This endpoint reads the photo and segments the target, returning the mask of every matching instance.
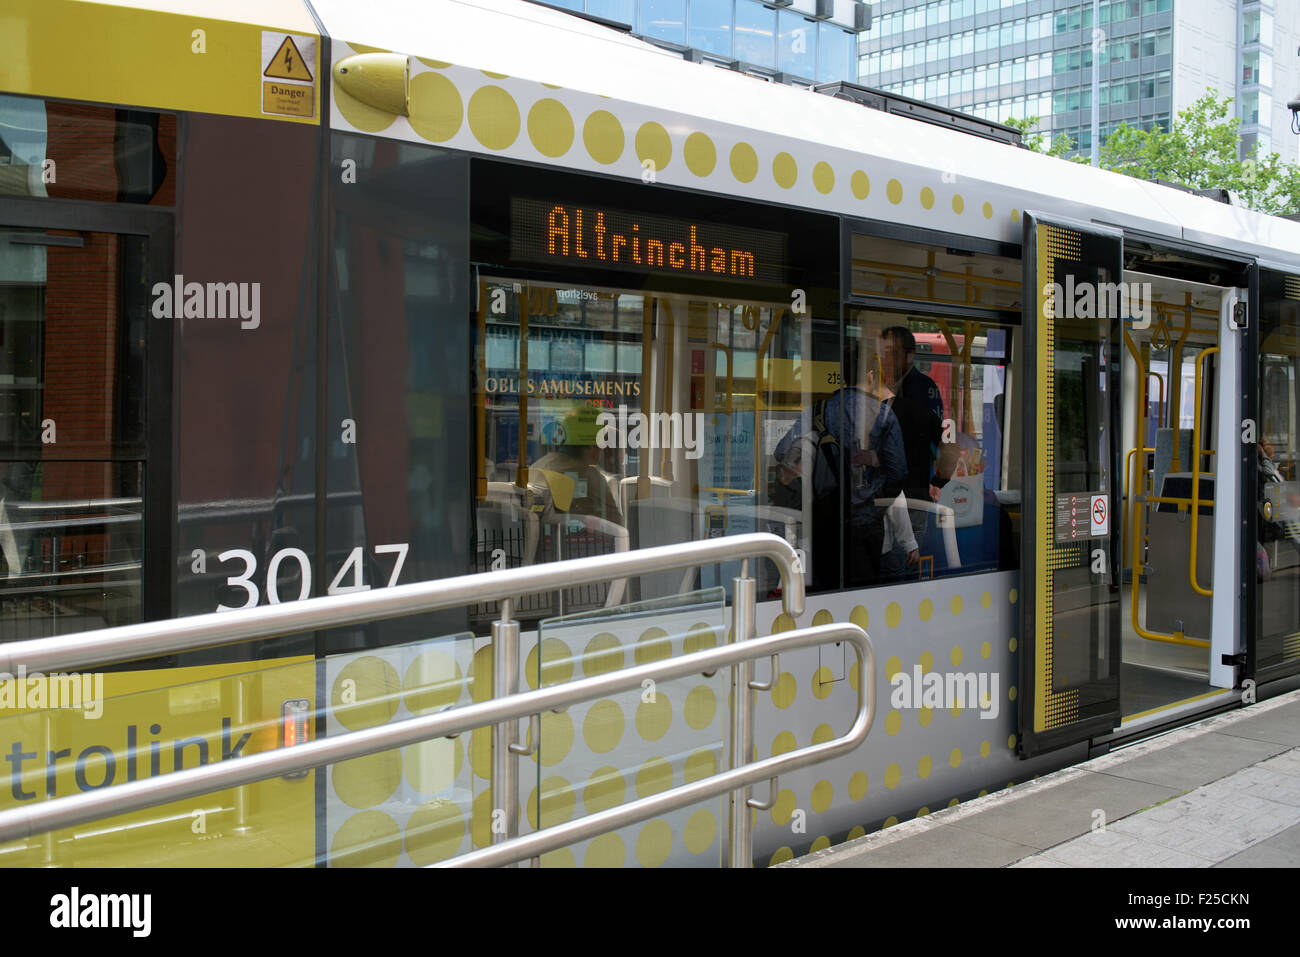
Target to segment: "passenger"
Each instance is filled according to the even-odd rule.
[[[901,493],[887,509],[884,524],[884,538],[882,547],[881,576],[882,581],[894,581],[903,579],[911,568],[918,566],[920,561],[919,546],[915,537],[905,498]]]
[[[1288,512],[1293,515],[1300,504],[1300,496],[1293,491],[1283,495],[1277,494],[1286,483],[1274,460],[1276,447],[1266,438],[1262,438],[1258,445],[1258,478],[1257,485],[1258,507],[1257,573],[1258,581],[1267,581],[1271,579],[1277,557],[1271,560],[1266,545],[1284,540],[1300,555],[1300,523],[1284,520],[1281,500],[1285,497]],[[1277,490],[1270,495],[1270,489]]]
[[[557,511],[571,514],[592,515],[624,527],[625,521],[604,473],[598,466],[602,454],[596,443],[596,410],[586,406],[578,406],[567,414],[553,434],[557,440],[550,452],[530,465],[529,484],[542,484],[548,487]]]
[[[896,498],[908,471],[899,424],[887,403],[878,398],[874,356],[860,356],[856,348],[846,357],[844,381],[857,381],[857,386],[842,388],[804,412],[774,450],[780,482],[789,489],[808,475],[812,478],[814,569],[820,576],[815,588],[832,584],[824,575],[826,570],[838,567],[840,507],[845,507],[846,551],[844,559],[846,585],[878,582],[884,542],[884,509],[876,500]],[[847,494],[840,493],[841,450],[848,447]],[[804,458],[812,456],[811,466]]]
[[[945,455],[940,470],[945,475],[936,478],[936,465],[941,460],[944,411],[942,395],[936,383],[912,364],[916,348],[915,336],[904,325],[883,329],[879,337],[879,352],[885,386],[894,394],[892,409],[899,422],[906,456],[907,475],[903,483],[905,497],[927,501],[937,501],[937,491],[932,491],[932,485],[942,485],[950,471]],[[911,516],[914,532],[919,541],[924,535],[927,511],[913,510]]]

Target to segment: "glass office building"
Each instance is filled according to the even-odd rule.
[[[1099,130],[1102,140],[1121,123],[1143,128],[1168,128],[1171,118],[1210,88],[1235,98],[1245,143],[1282,151],[1285,158],[1295,159],[1294,137],[1281,137],[1290,116],[1272,90],[1283,71],[1274,71],[1274,50],[1295,49],[1298,11],[1290,9],[1278,19],[1274,0],[1246,0],[1240,3],[1217,0],[1057,0],[881,0],[874,29],[860,42],[859,82],[994,120],[1040,116],[1039,132],[1069,136],[1081,152],[1091,149],[1092,69],[1095,56],[1100,69],[1098,93]]]
[[[632,34],[693,59],[735,69],[775,81],[804,86],[857,79],[856,36],[869,28],[869,7],[855,0],[781,0],[766,4],[753,0],[547,0],[546,5],[600,18],[627,27]]]

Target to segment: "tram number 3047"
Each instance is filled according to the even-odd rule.
[[[278,580],[281,565],[288,560],[296,563],[299,570],[299,592],[295,600],[302,600],[311,596],[312,586],[311,560],[304,550],[294,547],[287,547],[274,552],[266,566],[265,585],[267,599],[272,605],[281,603]],[[228,586],[242,588],[247,599],[239,606],[218,604],[215,611],[228,611],[256,607],[262,597],[257,583],[253,580],[258,568],[258,558],[248,549],[231,549],[218,554],[217,559],[221,562],[240,560],[245,564],[242,574],[230,576],[226,581]],[[363,546],[354,547],[328,587],[327,595],[335,595],[369,590],[371,586],[363,583]],[[391,587],[397,583],[409,551],[409,543],[376,544],[373,549],[376,555],[396,554],[396,558],[386,585]]]

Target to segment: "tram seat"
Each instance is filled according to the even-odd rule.
[[[630,503],[637,498],[639,477],[634,476],[618,479],[618,486],[615,490],[615,498],[625,516],[629,514]],[[671,491],[674,484],[671,480],[657,476],[648,476],[652,499],[658,499],[671,496]]]
[[[672,484],[660,478],[652,483],[650,498],[640,499],[636,497],[636,479],[623,479],[623,491],[627,494],[625,514],[634,549],[690,542],[695,538],[698,510],[694,502],[688,499],[672,497]],[[644,600],[688,592],[693,590],[697,573],[695,567],[684,570],[643,575],[637,578],[637,598]]]
[[[1146,601],[1146,623],[1151,630],[1170,633],[1180,631],[1189,636],[1208,638],[1212,607],[1211,597],[1198,594],[1192,587],[1188,574],[1191,549],[1191,510],[1172,503],[1158,503],[1150,515],[1147,535],[1148,549]],[[1214,525],[1213,506],[1201,505],[1198,521],[1197,564],[1197,582],[1204,588],[1211,588],[1214,562]],[[1190,498],[1192,490],[1191,472],[1166,473],[1160,489],[1162,498]],[[1201,474],[1199,494],[1202,501],[1214,501],[1214,476]]]
[[[794,509],[771,505],[746,503],[729,506],[729,517],[732,527],[729,533],[738,534],[741,528],[747,531],[772,533],[782,538],[797,550],[801,547],[802,513]],[[769,595],[773,590],[781,587],[780,573],[775,564],[765,559],[757,561],[755,571],[756,584],[760,598]],[[811,581],[813,572],[811,550],[805,546],[803,556],[805,571],[805,581]]]
[[[1161,428],[1156,430],[1152,489],[1161,489],[1165,488],[1165,479],[1170,470],[1172,464],[1173,446],[1175,430],[1171,428]],[[1182,467],[1189,468],[1191,464],[1191,455],[1193,431],[1189,429],[1182,429],[1177,431],[1179,436],[1179,459]]]
[[[918,545],[922,557],[933,557],[935,575],[944,570],[954,570],[962,567],[962,561],[953,511],[949,506],[921,499],[907,498],[908,513],[925,513],[926,522],[925,533]],[[887,508],[892,500],[878,499],[877,503]]]

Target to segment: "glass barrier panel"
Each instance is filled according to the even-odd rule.
[[[726,768],[728,668],[713,673],[663,682],[645,682],[640,689],[573,706],[562,713],[542,714],[540,747],[534,759],[538,779],[520,790],[527,820],[523,831],[553,826],[714,775]],[[727,625],[724,590],[715,588],[543,621],[523,671],[530,687],[551,686],[711,648],[726,642]],[[542,867],[719,867],[727,819],[726,797],[697,803],[542,856]]]

